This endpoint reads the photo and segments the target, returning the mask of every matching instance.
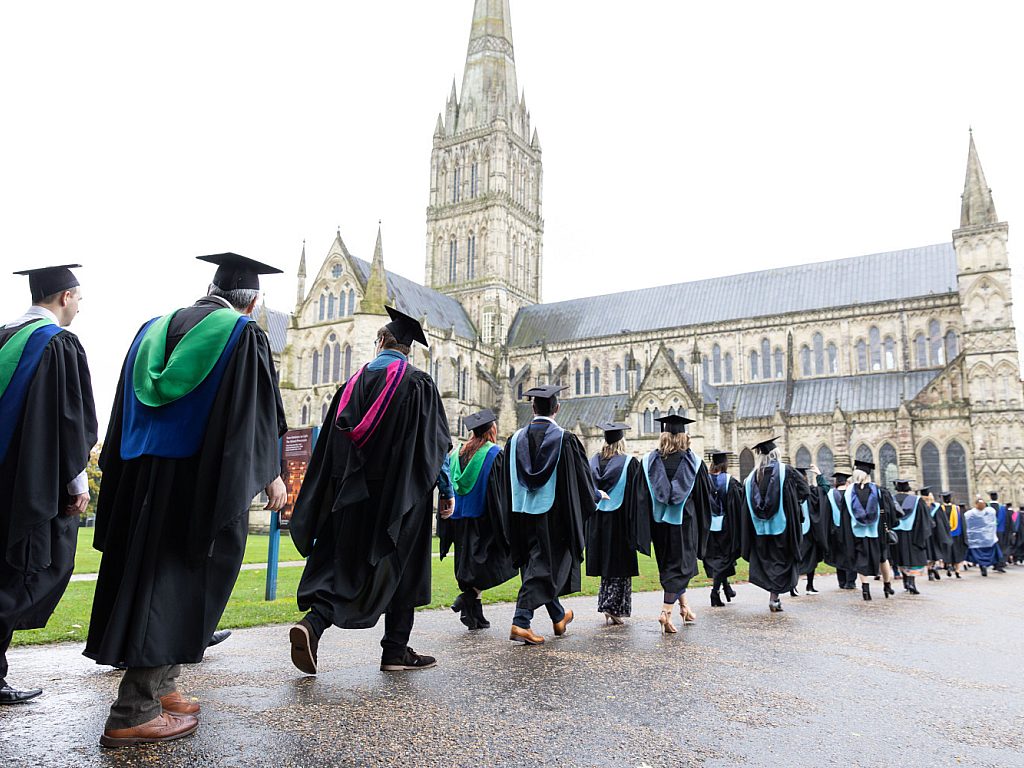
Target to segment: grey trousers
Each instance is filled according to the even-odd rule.
[[[177,690],[176,681],[181,672],[181,664],[148,668],[130,668],[126,670],[119,687],[118,696],[111,708],[105,727],[109,730],[131,728],[145,723],[159,716],[162,711],[160,698]]]

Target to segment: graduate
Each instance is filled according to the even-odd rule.
[[[979,566],[981,575],[987,578],[989,566],[999,572],[1005,573],[1005,569],[1002,565],[1003,555],[998,544],[997,517],[996,510],[979,495],[971,509],[966,510],[964,517],[965,531],[968,548],[967,559]]]
[[[912,493],[909,480],[899,479],[894,481],[896,492],[893,497],[895,516],[893,523],[893,529],[897,537],[894,553],[894,557],[902,578],[905,592],[916,595],[920,593],[916,585],[916,577],[921,574],[928,564],[928,542],[930,538],[932,524],[928,505],[920,495]]]
[[[530,424],[514,433],[506,444],[504,473],[512,562],[519,569],[522,581],[510,634],[511,641],[527,645],[541,645],[545,638],[531,630],[534,611],[544,605],[552,622],[555,636],[563,636],[574,617],[571,609],[564,609],[557,598],[581,589],[581,565],[585,540],[584,524],[596,511],[596,504],[609,496],[596,488],[582,444],[576,436],[558,426],[554,419],[559,410],[558,393],[568,388],[558,385],[546,385],[529,389],[525,395],[532,400],[533,416]]]
[[[800,473],[781,461],[774,437],[753,446],[756,454],[756,466],[744,481],[746,514],[743,515],[742,540],[742,555],[749,563],[750,582],[769,592],[769,611],[783,612],[780,595],[791,591],[797,585],[802,528],[802,504],[810,494],[810,488]]]
[[[953,502],[952,493],[944,490],[941,495],[942,501],[940,514],[945,517],[949,532],[949,542],[944,559],[945,568],[949,577],[961,578],[961,571],[966,557],[967,549],[966,538],[964,534],[963,512],[960,507]]]
[[[869,580],[880,576],[883,580],[883,594],[886,599],[894,594],[891,584],[893,576],[888,559],[891,533],[890,526],[894,512],[892,498],[870,479],[875,466],[872,462],[856,460],[854,471],[843,491],[841,501],[837,492],[830,492],[826,497],[831,509],[832,522],[841,529],[836,541],[839,551],[838,558],[857,574],[861,585],[863,601],[872,601]]]
[[[1014,563],[1019,566],[1024,564],[1024,506],[1017,504],[1017,511],[1013,511],[1013,516],[1015,528],[1014,559]]]
[[[80,517],[90,501],[86,469],[91,449],[97,440],[97,424],[89,369],[84,351],[76,335],[67,329],[79,311],[81,285],[71,270],[81,265],[73,264],[22,271],[15,274],[27,275],[33,303],[25,313],[0,328],[0,705],[22,703],[41,695],[41,689],[17,689],[6,682],[8,667],[6,653],[15,631],[44,627],[66,588],[73,571]]]
[[[945,567],[945,560],[949,557],[952,540],[950,534],[948,515],[943,514],[942,506],[936,502],[929,487],[920,488],[920,493],[927,505],[932,524],[931,531],[928,541],[928,581],[941,581],[939,570]]]
[[[848,560],[842,543],[843,519],[848,513],[845,500],[845,491],[852,472],[845,470],[836,470],[833,475],[833,488],[821,488],[821,505],[826,541],[824,562],[835,568],[838,585],[841,590],[856,590],[858,575],[856,569]]]
[[[822,490],[819,484],[820,474],[815,466],[796,468],[808,483],[810,493],[807,499],[801,503],[801,541],[799,554],[798,573],[807,577],[805,590],[809,595],[819,592],[814,587],[814,577],[817,566],[825,558],[827,550],[827,516],[822,516]],[[796,586],[790,592],[791,596],[798,597],[799,593]],[[827,483],[824,490],[828,489]]]
[[[631,616],[632,577],[639,575],[637,552],[650,556],[650,500],[639,461],[628,455],[626,450],[625,431],[631,429],[626,423],[606,422],[596,426],[604,432],[605,446],[590,459],[590,468],[596,487],[610,498],[600,500],[596,513],[586,521],[586,574],[601,577],[597,610],[605,615],[607,624],[622,625],[622,618]]]
[[[744,498],[742,485],[728,473],[728,459],[730,452],[714,449],[709,452],[710,463],[709,470],[711,489],[709,497],[710,510],[709,527],[703,558],[703,564],[706,576],[714,581],[709,599],[712,607],[724,607],[720,590],[724,595],[729,603],[737,594],[727,580],[736,574],[736,562],[740,555],[742,516],[744,512]]]
[[[447,518],[455,507],[448,454],[452,447],[447,417],[433,378],[408,362],[412,343],[428,344],[420,323],[397,309],[386,307],[391,321],[377,330],[374,359],[358,370],[335,394],[296,503],[290,525],[294,544],[307,559],[297,590],[297,606],[308,614],[289,630],[292,663],[305,674],[317,674],[319,638],[330,625],[345,629],[373,628],[384,615],[380,670],[394,673],[435,667],[435,657],[417,653],[408,645],[416,608],[431,601],[432,525],[435,487],[439,495],[438,513]]]
[[[101,664],[127,666],[100,743],[110,748],[178,738],[195,731],[200,705],[185,699],[176,689],[181,666],[201,661],[234,586],[244,555],[250,502],[264,490],[274,511],[286,501],[278,439],[287,429],[268,337],[250,317],[260,297],[259,276],[281,271],[233,253],[199,257],[218,266],[206,296],[196,303],[145,323],[135,336],[124,362],[100,460],[103,479],[98,501],[94,545],[102,553],[85,654]]]
[[[1013,554],[1014,528],[1011,517],[1005,505],[998,501],[998,492],[990,490],[989,495],[990,499],[989,504],[996,514],[998,542],[1002,558],[999,564],[1003,568]]]
[[[473,434],[466,443],[452,451],[450,458],[451,479],[455,494],[455,507],[448,515],[439,513],[436,528],[440,543],[440,559],[444,559],[454,545],[454,571],[460,593],[451,608],[469,630],[487,629],[491,625],[484,615],[480,596],[483,591],[499,585],[512,578],[517,573],[511,563],[507,530],[503,527],[508,515],[501,509],[506,497],[502,483],[502,471],[505,455],[495,442],[497,438],[496,416],[489,408],[463,417],[463,423]]]
[[[705,463],[690,450],[690,440],[684,428],[695,421],[674,413],[657,419],[661,426],[659,447],[643,458],[643,471],[651,499],[652,537],[664,598],[659,621],[665,634],[678,632],[672,621],[673,606],[678,601],[683,624],[692,623],[697,619],[685,596],[690,581],[698,572],[698,559],[704,555],[704,544],[710,530],[711,501],[711,482]]]

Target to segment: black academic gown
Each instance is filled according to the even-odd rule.
[[[1000,548],[1002,555],[1002,563],[1005,564],[1006,560],[1014,553],[1015,527],[1010,510],[1004,509],[1004,528],[1002,532],[997,532],[997,542]],[[996,511],[998,520],[998,512],[1001,506],[1005,506],[998,502],[992,502],[988,505]]]
[[[553,601],[557,597],[581,591],[581,565],[585,543],[585,521],[596,512],[597,493],[583,446],[575,435],[566,431],[563,437],[560,459],[555,470],[555,495],[551,508],[544,514],[517,513],[512,510],[510,464],[517,459],[511,452],[511,437],[504,450],[508,460],[503,466],[503,486],[507,495],[503,508],[507,510],[512,562],[520,571],[522,583],[517,602],[518,606],[534,610]],[[536,451],[548,429],[554,427],[547,422],[535,423],[523,433],[523,439],[528,439],[531,458],[539,467],[544,458]]]
[[[813,574],[819,563],[825,559],[827,551],[828,539],[828,528],[831,524],[831,508],[827,500],[824,496],[824,490],[817,485],[809,486],[809,495],[807,499],[808,512],[810,520],[808,532],[801,537],[799,552],[798,572],[802,575]]]
[[[622,505],[614,510],[597,510],[586,522],[586,572],[588,576],[611,577],[633,577],[639,574],[637,552],[641,552],[649,556],[651,544],[649,498],[640,462],[634,459],[625,470],[626,476]],[[618,473],[615,477],[593,477],[598,489],[610,494],[619,479]]]
[[[1016,522],[1016,529],[1014,549],[1015,560],[1019,563],[1024,561],[1024,510],[1018,510],[1018,516]]]
[[[454,573],[460,589],[464,591],[472,588],[484,590],[497,586],[514,577],[517,572],[511,563],[508,532],[504,527],[507,515],[502,508],[506,498],[501,482],[505,455],[501,450],[496,456],[486,477],[482,475],[477,478],[477,483],[486,483],[486,497],[483,514],[475,518],[442,519],[438,516],[436,528],[439,541],[440,559],[444,559],[454,546]],[[456,496],[456,511],[460,503]]]
[[[100,461],[103,477],[98,503],[94,546],[103,553],[97,582],[85,655],[101,664],[146,667],[199,662],[220,619],[238,575],[244,554],[250,503],[282,471],[279,438],[287,429],[268,338],[255,322],[245,323],[220,382],[198,452],[184,459],[144,455],[125,461],[121,455],[125,376],[132,374],[123,367]],[[168,328],[166,358],[183,336],[206,316],[225,305],[207,298],[178,312]]]
[[[931,536],[932,522],[927,503],[920,497],[916,497],[916,515],[912,529],[908,531],[895,529],[895,525],[906,516],[902,506],[905,500],[910,494],[896,492],[893,496],[895,518],[893,522],[893,529],[897,536],[898,540],[891,554],[900,569],[913,569],[925,567],[929,561],[928,544]]]
[[[742,485],[733,477],[729,476],[725,493],[719,496],[715,482],[715,476],[710,475],[711,494],[709,500],[713,509],[721,511],[724,517],[720,531],[711,531],[709,528],[703,558],[703,564],[706,576],[711,579],[733,577],[736,572],[736,562],[741,552],[742,516],[745,510],[744,493]]]
[[[831,491],[843,495],[838,501],[841,513],[838,533],[833,539],[835,561],[844,563],[844,568],[864,576],[879,576],[881,572],[881,563],[888,559],[888,550],[886,530],[891,527],[892,513],[892,499],[883,489],[879,489],[879,517],[876,537],[856,537],[853,532],[853,515],[845,501],[845,491]],[[858,487],[853,485],[853,493],[858,493]],[[831,519],[831,508],[829,504],[828,513]]]
[[[950,527],[950,542],[948,554],[946,561],[947,566],[956,563],[961,563],[965,561],[967,557],[967,549],[966,528],[964,518],[964,509],[956,506],[959,524],[959,534],[954,536]],[[951,504],[943,504],[941,512],[936,514],[941,514],[945,515],[948,526],[951,517],[952,511],[955,505]]]
[[[801,510],[800,503],[808,497],[810,490],[806,481],[796,469],[787,466],[785,481],[781,490],[786,526],[782,533],[775,535],[756,535],[749,505],[745,501],[744,508],[741,545],[743,558],[748,561],[750,582],[772,593],[787,593],[798,584],[798,561],[801,537]],[[778,469],[773,465],[769,483],[778,486]],[[768,495],[776,493],[772,489]]]
[[[684,505],[681,524],[677,525],[651,520],[651,536],[659,571],[659,579],[664,591],[668,593],[678,593],[688,588],[689,583],[698,573],[698,560],[704,557],[710,524],[711,506],[710,497],[712,492],[710,476],[703,461],[698,461],[693,487]],[[667,480],[671,482],[681,467],[682,453],[664,457]]]
[[[952,563],[951,556],[952,539],[949,527],[949,516],[940,504],[934,511],[933,515],[930,509],[929,514],[932,526],[928,542],[928,558],[930,562]]]
[[[823,560],[826,564],[835,568],[839,571],[851,571],[855,570],[851,560],[844,546],[843,531],[844,520],[849,514],[845,500],[845,488],[841,489],[829,488],[830,489],[819,488],[820,506],[825,539],[826,543]],[[839,510],[839,525],[835,525],[835,520],[831,504],[829,500],[830,495],[834,499]]]
[[[65,488],[86,466],[97,437],[97,424],[89,369],[84,351],[76,335],[64,329],[49,339],[28,386],[5,454],[0,461],[0,644],[15,630],[43,628],[66,589],[74,567],[79,517],[62,514],[71,500]],[[8,329],[0,328],[1,349],[23,325]]]
[[[435,384],[428,374],[410,365],[368,441],[357,446],[352,433],[386,386],[386,370],[363,369],[344,411],[335,419],[345,386],[338,390],[328,410],[329,417],[317,442],[289,527],[298,552],[308,557],[297,591],[298,607],[305,612],[319,602],[330,604],[334,626],[352,629],[374,627],[385,610],[411,608],[428,604],[431,599],[431,543],[434,489],[446,454],[452,449],[447,417]]]

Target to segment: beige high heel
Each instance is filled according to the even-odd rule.
[[[696,620],[696,615],[688,605],[685,599],[685,595],[679,597],[680,611],[684,624],[693,624]]]
[[[659,621],[665,634],[674,634],[678,631],[672,621],[672,610],[671,606],[667,609],[663,609],[660,614]]]
[[[606,620],[606,625],[611,625],[620,626],[624,624],[621,618],[615,615],[608,612],[604,613]]]

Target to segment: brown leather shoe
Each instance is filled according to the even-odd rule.
[[[534,633],[530,629],[526,629],[513,625],[510,631],[510,641],[519,642],[528,645],[540,645],[545,642],[544,638]]]
[[[561,621],[554,623],[553,627],[555,635],[560,637],[565,635],[568,624],[572,622],[574,617],[573,611],[571,609],[567,609]]]
[[[176,715],[199,715],[201,708],[199,704],[185,699],[177,690],[160,698],[161,705],[164,711]]]
[[[289,637],[291,644],[291,659],[296,667],[301,671],[310,675],[317,674],[318,665],[317,660],[318,638],[307,620],[303,619],[290,629]]]
[[[199,722],[195,716],[191,715],[178,716],[166,712],[148,722],[132,728],[105,730],[100,739],[100,745],[104,747],[115,748],[145,743],[154,743],[170,741],[190,735],[197,729]]]

